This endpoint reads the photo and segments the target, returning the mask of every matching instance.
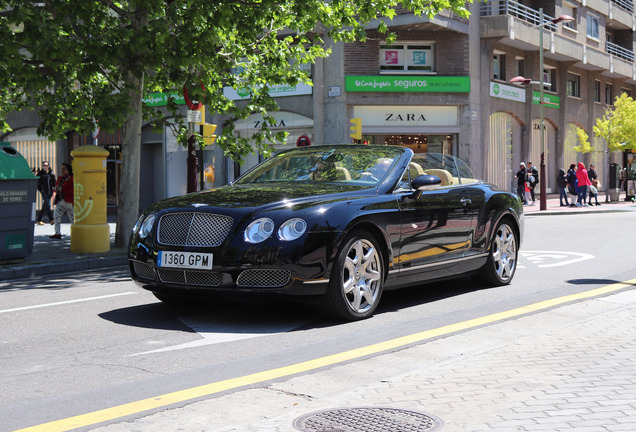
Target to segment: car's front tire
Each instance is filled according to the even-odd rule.
[[[480,276],[489,286],[502,286],[510,283],[516,271],[518,254],[518,240],[516,231],[511,225],[508,220],[503,220],[498,224],[491,240],[491,246],[487,262],[480,270]]]
[[[376,239],[366,231],[357,231],[352,233],[346,238],[338,252],[332,270],[328,289],[320,305],[322,311],[336,318],[349,321],[361,320],[370,317],[377,307],[382,294],[384,278],[384,269],[382,251]]]

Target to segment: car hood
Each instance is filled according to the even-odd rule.
[[[207,207],[233,209],[243,209],[252,212],[261,211],[279,207],[292,208],[310,207],[314,205],[343,200],[377,195],[377,189],[366,186],[358,186],[322,183],[284,182],[286,183],[269,183],[238,185],[229,185],[214,189],[166,199],[158,202],[149,207],[147,211],[158,211],[169,208],[190,208]]]

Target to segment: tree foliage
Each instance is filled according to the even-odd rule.
[[[468,17],[467,3],[462,0],[156,0],[0,0],[0,127],[7,131],[6,115],[19,109],[37,109],[41,119],[38,133],[58,140],[70,131],[88,135],[98,125],[106,131],[123,127],[121,201],[117,222],[116,246],[124,246],[138,212],[139,160],[142,122],[151,122],[155,127],[171,126],[184,137],[184,120],[173,98],[165,108],[149,107],[141,101],[150,92],[181,93],[184,85],[190,89],[191,96],[205,103],[208,112],[217,112],[230,118],[217,142],[228,156],[237,159],[262,145],[282,140],[285,136],[272,134],[266,127],[253,137],[235,137],[232,120],[244,119],[250,114],[261,113],[267,121],[278,107],[269,93],[270,86],[281,84],[312,83],[303,66],[330,54],[329,40],[350,42],[365,39],[365,25],[374,19],[379,31],[386,32],[398,6],[418,14],[432,16],[447,8],[463,17]],[[250,90],[252,99],[247,103],[235,103],[223,96],[223,86]]]
[[[594,135],[604,139],[610,152],[614,151],[631,149],[636,150],[636,102],[624,92],[615,100],[613,107],[607,107],[603,116],[597,119],[593,129]],[[574,147],[576,151],[587,153],[597,150],[590,144],[588,135],[582,128],[577,128],[577,135],[579,139],[579,145]]]

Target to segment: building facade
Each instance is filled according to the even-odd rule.
[[[403,9],[387,24],[398,40],[391,45],[370,23],[366,42],[331,44],[332,56],[317,61],[311,68],[312,86],[272,87],[280,109],[269,128],[290,132],[286,143],[275,146],[278,150],[295,146],[301,136],[308,137],[312,144],[351,144],[349,119],[361,118],[363,142],[406,146],[417,152],[440,152],[453,154],[468,162],[478,176],[506,190],[515,190],[515,170],[521,161],[531,161],[538,167],[545,153],[547,191],[556,193],[556,175],[559,169],[580,161],[595,164],[606,190],[609,163],[626,164],[622,153],[608,153],[602,140],[593,138],[592,127],[623,91],[631,95],[636,89],[636,64],[634,56],[636,21],[632,0],[489,1],[470,4],[471,18],[464,19],[446,11],[432,18],[416,16]],[[142,135],[141,207],[164,197],[186,193],[186,153],[168,131],[159,135],[146,126]],[[242,165],[226,158],[221,150],[212,144],[201,154],[202,188],[210,188],[228,183],[264,158],[263,154],[250,155]],[[9,122],[16,132],[0,138],[9,142],[26,135],[20,129],[35,130],[34,117],[19,114]],[[585,129],[597,151],[584,155],[575,152],[577,127]],[[235,126],[235,132],[247,137],[261,127],[264,119],[253,115]],[[108,141],[110,181],[116,182],[118,166],[117,143]],[[538,85],[519,86],[509,82],[516,75],[544,82],[544,100],[541,104]],[[225,87],[224,95],[239,102],[249,96]],[[225,118],[208,112],[206,122],[221,125]],[[553,24],[551,20],[562,15],[571,16],[574,20]],[[544,62],[539,64],[540,32],[543,36]],[[63,159],[66,150],[58,149],[55,157]],[[544,120],[542,125],[540,111],[543,105]],[[541,143],[542,126],[545,138]]]

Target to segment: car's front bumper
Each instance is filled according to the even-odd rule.
[[[335,241],[340,233],[335,232],[310,234],[295,242],[282,243],[273,241],[247,247],[241,247],[231,244],[216,248],[206,249],[196,248],[156,247],[149,243],[139,242],[130,248],[129,259],[129,267],[132,279],[143,288],[155,292],[173,293],[182,295],[201,296],[209,295],[238,296],[254,293],[274,293],[292,296],[314,296],[324,294],[327,287]],[[199,252],[213,253],[213,266],[211,270],[204,270],[181,268],[169,268],[157,266],[157,257],[160,250]]]

